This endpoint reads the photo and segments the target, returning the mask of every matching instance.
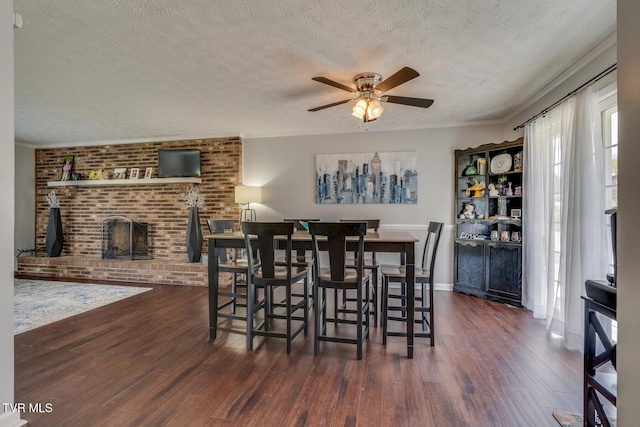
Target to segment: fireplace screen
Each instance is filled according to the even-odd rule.
[[[118,216],[111,216],[102,221],[102,259],[152,259],[151,253],[150,236],[151,226],[147,223],[136,222],[124,217]]]

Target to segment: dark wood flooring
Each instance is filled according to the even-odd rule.
[[[42,403],[42,412],[26,412],[21,415],[32,426],[497,426],[558,426],[551,414],[554,409],[581,412],[582,354],[565,350],[557,339],[547,333],[542,320],[533,319],[530,312],[456,293],[436,292],[437,345],[432,349],[424,339],[417,341],[413,361],[406,358],[405,338],[390,338],[387,347],[381,346],[381,328],[373,328],[362,360],[356,360],[354,345],[323,343],[321,356],[313,356],[312,331],[295,339],[292,354],[286,355],[284,340],[258,337],[253,351],[245,350],[245,335],[222,331],[214,343],[208,339],[207,289],[196,287],[158,285],[151,291],[15,336],[15,402]]]

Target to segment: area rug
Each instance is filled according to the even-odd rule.
[[[583,427],[583,419],[582,414],[571,413],[566,411],[553,411],[553,415],[554,417],[562,427]],[[616,425],[616,419],[611,419],[610,421],[612,426]]]
[[[18,334],[74,315],[130,297],[152,289],[151,288],[64,282],[21,279],[15,279],[14,292],[14,334]]]

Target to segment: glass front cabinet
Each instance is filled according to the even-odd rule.
[[[475,148],[455,151],[455,204],[454,291],[491,299],[521,307],[522,283],[522,243],[526,236],[522,221],[522,205],[524,163],[523,152],[523,138],[517,140],[494,144],[488,144]]]

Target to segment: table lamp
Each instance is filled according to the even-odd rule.
[[[243,204],[246,203],[246,208],[241,209],[240,221],[256,222],[256,211],[250,208],[250,202],[258,203],[262,203],[261,191],[261,187],[257,186],[247,186],[241,185],[235,187],[235,202]]]

